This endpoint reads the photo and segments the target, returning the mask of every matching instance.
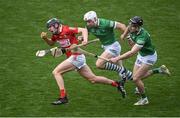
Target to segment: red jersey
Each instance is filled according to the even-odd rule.
[[[52,35],[51,40],[55,42],[58,42],[62,48],[68,48],[73,44],[78,44],[78,41],[76,37],[76,34],[78,34],[78,30],[77,28],[73,29],[70,29],[69,26],[62,25],[61,30],[61,32],[60,33],[56,35]],[[67,57],[71,56],[72,52],[71,54],[71,51],[67,51],[66,54]]]

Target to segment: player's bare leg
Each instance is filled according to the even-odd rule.
[[[159,68],[155,68],[151,70],[150,70],[145,74],[143,78],[145,78],[154,74],[161,74],[165,75],[170,76],[171,74],[169,70],[165,65],[161,65]]]
[[[56,80],[57,84],[59,88],[60,93],[59,98],[58,100],[53,102],[52,104],[55,105],[63,104],[68,102],[66,91],[64,85],[63,74],[69,71],[71,71],[75,69],[75,66],[68,61],[66,60],[64,61],[60,64],[53,70],[53,74]]]
[[[137,86],[141,96],[141,99],[136,103],[133,105],[144,105],[149,103],[149,102],[146,95],[145,94],[144,83],[142,81],[143,76],[144,78],[144,74],[148,72],[151,67],[151,65],[143,64],[139,67],[136,65],[134,66],[133,73],[133,80],[136,86]]]
[[[96,63],[96,67],[100,69],[104,69],[105,67],[105,65],[106,61],[101,59],[97,59]],[[109,59],[113,57],[113,55],[109,54],[109,53],[105,51],[99,56]]]
[[[141,79],[143,80],[152,75],[157,74],[161,74],[165,75],[170,76],[171,74],[169,70],[165,65],[161,65],[159,68],[155,68],[150,70],[146,73],[145,73],[143,78]],[[139,94],[139,91],[137,87],[135,89],[135,94]]]
[[[121,93],[123,98],[126,96],[126,92],[124,88],[120,85],[121,83],[115,81],[102,76],[96,76],[91,70],[87,64],[86,66],[82,67],[79,71],[78,69],[79,74],[88,80],[92,83],[97,83],[108,84],[118,88],[118,89]]]
[[[119,76],[123,79],[121,80],[125,80],[126,82],[126,79],[131,80],[132,78],[132,72],[126,69],[122,66],[122,61],[119,61],[119,62],[115,64],[108,62],[104,61],[106,60],[98,59],[96,62],[96,67],[100,69],[107,70],[115,71],[118,72]],[[109,59],[115,56],[113,56],[113,55],[106,51],[105,51],[101,54],[101,58],[102,57]]]

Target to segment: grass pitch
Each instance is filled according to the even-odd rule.
[[[0,38],[0,110],[0,117],[11,116],[19,117],[22,116],[47,116],[62,117],[69,116],[77,117],[98,116],[102,117],[145,116],[151,117],[154,116],[180,116],[180,91],[179,87],[180,83],[180,74],[179,57],[180,38],[179,34],[180,28],[180,1],[176,0],[92,0],[30,0],[26,1],[22,0],[0,0]],[[123,100],[114,87],[104,85],[93,85],[81,77],[75,72],[71,72],[64,75],[65,85],[68,92],[70,102],[66,105],[58,106],[52,106],[50,103],[58,97],[58,88],[54,79],[51,73],[54,67],[66,57],[55,58],[49,56],[42,58],[35,57],[35,52],[40,49],[50,48],[40,39],[40,31],[47,31],[45,24],[48,19],[54,17],[62,19],[64,23],[73,26],[77,26],[84,27],[83,14],[90,10],[96,11],[99,17],[115,20],[127,24],[130,17],[137,15],[142,16],[145,24],[144,26],[150,33],[158,53],[158,60],[155,66],[159,66],[163,64],[167,65],[172,72],[172,76],[168,78],[160,75],[156,75],[144,81],[150,101],[149,105],[140,107],[138,106],[133,106],[133,103],[137,101],[137,96],[133,94],[134,89],[134,85],[131,81],[125,85],[129,96]],[[96,59],[87,56],[87,63],[97,75],[103,75],[112,79],[117,80],[118,78],[116,73],[96,69],[95,64]],[[89,51],[101,54],[102,50],[99,43],[89,46],[85,49]],[[125,66],[132,70],[135,57],[124,61]],[[126,42],[121,42],[123,52],[130,50]],[[118,31],[115,36],[119,36]],[[91,36],[89,37],[93,39],[95,37]]]

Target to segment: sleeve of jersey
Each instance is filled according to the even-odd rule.
[[[71,40],[71,44],[78,44],[78,40],[76,38],[75,34],[78,34],[78,28],[69,28],[69,31],[71,35],[72,36],[70,40]]]
[[[109,20],[109,22],[108,20],[106,26],[109,28],[113,28],[113,30],[116,26],[116,22],[114,21]]]
[[[138,47],[143,47],[145,43],[145,37],[139,37],[136,43]]]
[[[72,28],[74,29],[70,28],[69,30],[71,34],[78,34],[78,28]]]
[[[53,34],[51,37],[51,40],[55,42],[56,40],[56,38]]]

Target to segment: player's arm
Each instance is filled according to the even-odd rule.
[[[133,40],[131,38],[129,34],[126,38],[127,38],[129,46],[132,48],[135,44]]]
[[[135,43],[133,42],[129,34],[129,26],[127,26],[125,30],[121,36],[121,38],[120,36],[121,40],[123,40],[127,39],[128,40],[128,44],[132,47],[133,47]]]
[[[130,39],[128,39],[128,43],[131,48],[136,44]]]
[[[119,57],[119,60],[123,60],[131,57],[137,53],[138,53],[138,51],[143,47],[137,44],[135,44],[130,51],[129,51],[125,53]]]
[[[127,52],[117,57],[109,59],[114,63],[118,62],[116,61],[127,59],[131,57],[137,53],[138,53],[138,51],[143,47],[141,45],[135,44],[130,51]]]
[[[86,44],[88,41],[88,30],[86,28],[82,28],[78,27],[78,33],[81,33],[83,38],[82,44]]]
[[[131,49],[131,50],[118,57],[118,60],[121,60],[126,59],[134,55],[139,51],[141,50],[141,49],[144,45],[146,41],[146,38],[143,36],[139,36],[137,41],[135,45],[134,43],[134,45]]]
[[[121,36],[121,38],[120,36],[121,40],[123,40],[128,36],[129,30],[129,26],[127,26],[125,30]]]
[[[119,30],[121,33],[125,31],[126,29],[126,25],[122,23],[119,22],[115,22],[115,24],[114,28]]]
[[[83,34],[79,35],[77,39],[80,41],[83,41],[84,40],[82,35]],[[84,28],[87,30],[88,35],[89,35],[89,33],[87,27]],[[88,37],[89,36],[87,36],[87,37]]]
[[[47,37],[47,32],[42,32],[41,34],[41,38],[49,45],[51,46],[55,44],[55,42],[51,40],[51,39]]]

